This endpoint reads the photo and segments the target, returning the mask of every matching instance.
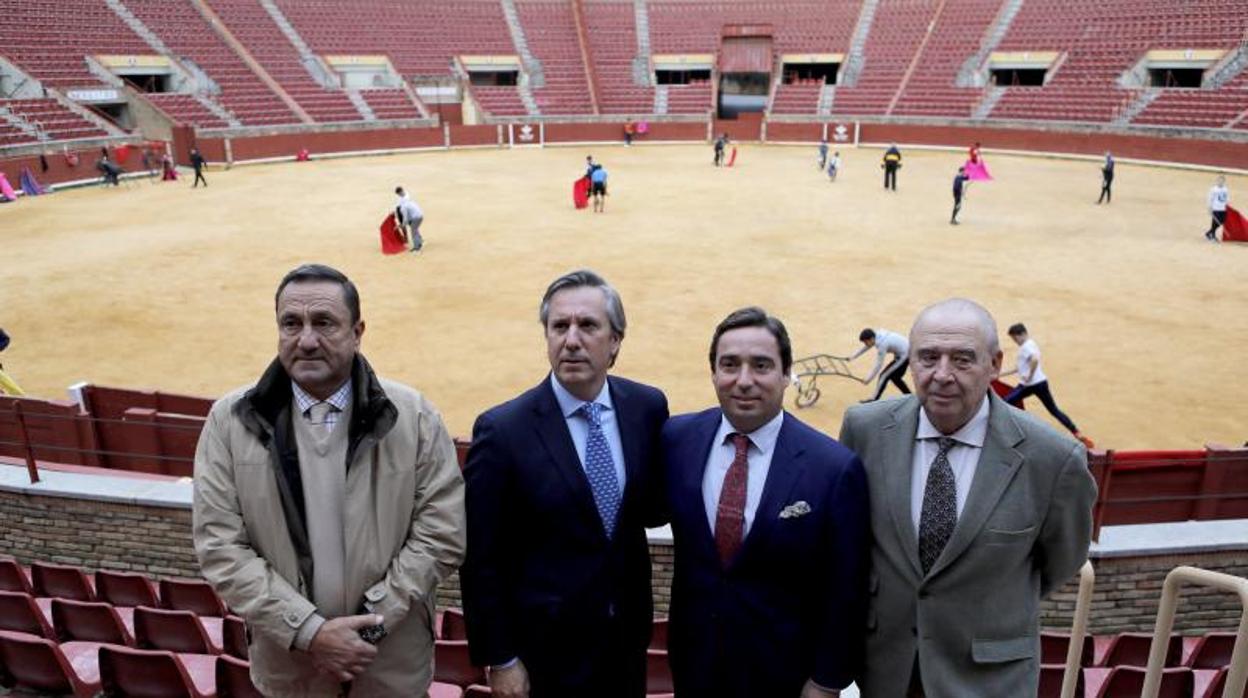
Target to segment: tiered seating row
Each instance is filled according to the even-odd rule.
[[[534,90],[534,98],[542,115],[591,113],[591,103],[584,62],[578,41],[571,2],[523,2],[516,5],[530,51],[542,63],[545,85]]]
[[[378,119],[416,119],[421,118],[421,113],[406,92],[401,89],[369,89],[360,92]]]
[[[105,137],[109,134],[53,99],[19,99],[17,100],[0,100],[0,108],[6,108],[13,114],[37,127],[46,133],[52,140],[63,140],[79,138]],[[31,138],[23,136],[22,141],[31,142]]]
[[[605,114],[648,114],[653,110],[654,92],[652,87],[635,85],[633,77],[633,61],[637,54],[635,15],[632,3],[601,2],[584,4],[585,18],[591,55],[595,63],[600,99],[600,111]]]

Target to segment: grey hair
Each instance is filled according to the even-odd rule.
[[[989,311],[977,302],[964,298],[951,298],[930,305],[923,309],[916,318],[910,332],[910,342],[914,343],[914,331],[928,316],[940,313],[969,315],[974,317],[986,343],[989,353],[994,355],[1000,351],[1000,344],[997,327],[995,320]]]
[[[598,288],[603,294],[606,302],[606,313],[612,330],[620,340],[624,338],[627,323],[623,305],[619,293],[602,277],[592,270],[580,269],[563,275],[552,282],[545,291],[539,309],[539,320],[544,328],[547,324],[551,299],[558,291],[582,287]]]

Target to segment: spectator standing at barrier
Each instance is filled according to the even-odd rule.
[[[819,170],[824,170],[827,164],[827,158],[829,150],[829,146],[826,138],[822,138],[818,148],[818,159],[817,161]]]
[[[631,146],[636,129],[635,123],[630,119],[625,122],[623,129],[626,148],[627,147]]]
[[[896,144],[892,143],[885,153],[883,157],[881,166],[884,170],[884,188],[896,191],[896,184],[897,172],[901,167],[902,154]]]
[[[733,312],[718,325],[711,340],[710,364],[719,407],[670,419],[663,430],[663,449],[676,558],[671,603],[669,646],[676,695],[751,698],[770,696],[813,698],[835,696],[857,676],[866,617],[869,536],[868,496],[862,463],[852,452],[782,409],[792,361],[791,344],[784,324],[755,306]]]
[[[365,327],[355,286],[336,269],[310,263],[291,270],[279,284],[276,296],[278,355],[254,386],[234,391],[214,404],[198,443],[194,469],[193,540],[201,570],[232,610],[245,618],[250,632],[251,677],[265,696],[422,696],[431,684],[436,587],[461,562],[465,547],[463,485],[453,443],[436,409],[415,389],[378,377],[358,349]]]
[[[953,180],[953,185],[952,189],[954,204],[950,222],[953,225],[959,225],[957,218],[961,208],[964,191],[968,178],[964,166],[959,168]]]
[[[163,154],[161,161],[162,169],[162,181],[176,181],[177,177],[177,170],[172,156],[167,152]]]
[[[847,360],[852,361],[874,347],[877,351],[877,360],[870,374],[860,381],[864,384],[869,384],[874,377],[879,376],[877,387],[872,397],[864,402],[879,400],[888,383],[893,383],[901,393],[907,394],[911,392],[904,379],[905,372],[909,364],[909,344],[907,338],[897,333],[882,329],[865,328],[860,332],[859,341],[864,345]],[[892,358],[885,368],[884,359],[891,354]]]
[[[1102,185],[1100,195],[1097,204],[1106,203],[1111,203],[1112,199],[1112,185],[1114,177],[1114,173],[1115,161],[1110,151],[1106,151],[1104,162],[1101,169],[1102,175]]]
[[[713,163],[716,167],[722,166],[723,162],[725,149],[729,139],[727,134],[723,133],[715,140],[713,148],[714,152]]]
[[[598,164],[594,166],[590,175],[591,185],[591,195],[593,199],[593,211],[602,213],[605,209],[605,199],[607,195],[607,172],[602,165]]]
[[[203,170],[206,165],[206,161],[200,152],[197,148],[192,148],[190,152],[190,161],[194,170],[195,176],[193,188],[197,188],[201,180],[206,188],[209,185],[203,175]]]
[[[18,384],[4,371],[3,364],[0,364],[0,394],[15,396],[20,396],[25,394]],[[9,345],[11,341],[9,335],[0,327],[0,352],[3,352]]]
[[[1224,175],[1219,175],[1210,190],[1207,197],[1207,205],[1212,218],[1211,225],[1205,235],[1206,239],[1212,242],[1218,242],[1216,231],[1225,224],[1229,202],[1229,191],[1225,185],[1226,179]]]
[[[1049,413],[1089,449],[1095,448],[1092,440],[1082,435],[1074,423],[1057,405],[1051,394],[1046,374],[1040,369],[1041,353],[1035,340],[1030,338],[1027,328],[1021,323],[1016,323],[1008,329],[1009,336],[1019,346],[1016,368],[1000,375],[1004,376],[1018,374],[1020,383],[1003,399],[1007,403],[1012,403],[1034,395],[1039,399]]]
[[[910,331],[910,346],[917,397],[850,407],[842,421],[841,442],[861,456],[867,471],[872,529],[870,619],[866,635],[865,668],[858,683],[864,697],[990,698],[1036,695],[1040,665],[1039,600],[1068,580],[1087,560],[1096,488],[1087,466],[1086,448],[1024,412],[1009,407],[989,389],[1002,361],[995,323],[986,310],[969,300],[951,299],[923,309]]]
[[[401,186],[395,188],[395,193],[398,197],[395,212],[395,219],[397,223],[411,242],[411,253],[419,252],[423,246],[423,238],[419,230],[424,220],[423,211],[410,197]]]
[[[645,527],[666,523],[658,438],[668,413],[666,397],[657,389],[608,374],[625,336],[626,322],[620,295],[597,274],[584,269],[561,276],[549,285],[538,310],[546,340],[551,372],[535,387],[477,417],[464,472],[467,486],[468,556],[460,574],[472,661],[489,667],[489,684],[498,698],[641,698],[646,692],[646,653],[652,626],[651,568]]]

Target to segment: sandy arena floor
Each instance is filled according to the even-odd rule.
[[[905,331],[922,305],[955,294],[980,300],[996,315],[1010,368],[1015,348],[1003,332],[1010,323],[1024,321],[1043,349],[1043,367],[1059,403],[1100,447],[1183,448],[1247,440],[1248,246],[1209,244],[1202,239],[1211,174],[1119,164],[1113,206],[1095,206],[1100,170],[1096,162],[985,155],[997,181],[972,186],[959,227],[948,226],[951,179],[963,153],[907,151],[897,194],[881,190],[878,149],[844,150],[842,179],[832,185],[814,166],[815,148],[743,145],[736,169],[712,169],[709,146],[592,147],[437,152],[211,170],[209,189],[191,190],[189,182],[81,189],[0,207],[0,324],[14,337],[2,363],[30,394],[60,398],[74,381],[212,396],[254,379],[276,351],[271,294],[281,274],[302,261],[323,261],[343,269],[361,288],[365,321],[364,351],[380,372],[419,387],[443,410],[453,434],[468,435],[476,413],[540,381],[547,369],[536,306],[546,284],[561,272],[586,265],[601,272],[622,291],[630,324],[617,372],[664,388],[675,412],[705,408],[714,401],[706,354],[711,329],[729,310],[759,303],[787,322],[797,355],[851,353],[864,325]],[[409,188],[426,212],[425,252],[387,257],[379,254],[377,224],[391,206],[396,183]],[[611,172],[606,214],[573,210],[568,189],[591,151]],[[868,386],[827,377],[818,403],[799,416],[835,435],[844,408],[869,394]],[[1248,203],[1248,177],[1231,177],[1232,202]],[[871,369],[873,353],[852,364],[860,376]]]

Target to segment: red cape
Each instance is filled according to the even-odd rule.
[[[391,255],[403,252],[407,249],[406,240],[401,231],[397,223],[394,213],[390,213],[383,222],[380,227],[380,231],[381,245],[383,254]]]
[[[1228,205],[1226,218],[1224,224],[1222,241],[1244,242],[1248,243],[1248,219],[1242,214]]]
[[[573,188],[573,200],[575,208],[580,209],[586,208],[589,202],[590,182],[590,177],[582,177],[574,181]]]

